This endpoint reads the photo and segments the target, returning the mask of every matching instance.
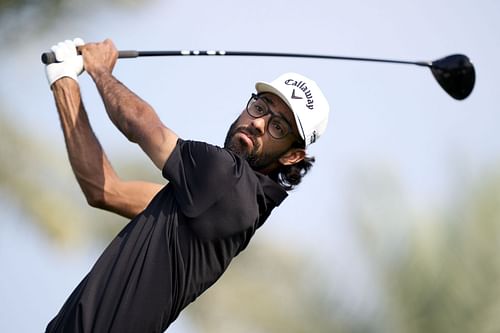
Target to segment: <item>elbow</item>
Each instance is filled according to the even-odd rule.
[[[86,196],[86,198],[88,205],[94,208],[111,212],[116,212],[122,215],[117,209],[116,204],[112,202],[103,195],[94,195],[90,196]]]
[[[113,194],[101,192],[95,192],[93,193],[86,193],[85,197],[89,206],[106,211],[111,212],[130,219],[136,216],[143,208],[143,207],[139,209],[137,206],[131,205],[127,205],[120,197]]]
[[[86,200],[89,206],[94,207],[92,208],[106,209],[107,205],[105,198],[103,193],[90,192],[86,192],[85,195]]]
[[[88,205],[94,208],[106,209],[110,204],[109,202],[110,198],[109,191],[116,183],[116,176],[105,165],[104,172],[97,177],[93,178],[89,177],[88,175],[84,176],[77,173],[77,179]]]
[[[84,192],[86,200],[89,206],[98,209],[110,212],[116,213],[127,218],[132,218],[138,213],[134,214],[130,213],[126,206],[124,206],[121,198],[117,193],[95,190],[93,191]]]

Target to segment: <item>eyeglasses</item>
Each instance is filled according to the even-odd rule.
[[[273,138],[277,139],[281,139],[287,136],[291,131],[291,126],[287,120],[282,116],[272,111],[266,101],[260,96],[253,93],[247,104],[246,110],[249,115],[254,118],[260,118],[270,114],[272,115],[267,124],[267,131]]]

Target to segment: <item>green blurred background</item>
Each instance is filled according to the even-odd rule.
[[[499,332],[500,264],[497,255],[500,244],[500,159],[498,89],[500,42],[498,37],[500,6],[496,1],[382,1],[369,3],[330,1],[206,1],[4,1],[0,1],[1,78],[0,101],[0,202],[2,221],[0,225],[0,332],[41,332],[113,236],[128,221],[88,207],[69,166],[57,116],[38,56],[57,41],[78,36],[89,42],[111,37],[120,49],[216,49],[316,53],[416,60],[429,60],[460,51],[470,56],[478,73],[478,82],[470,98],[458,103],[442,92],[427,71],[399,66],[270,59],[176,59],[120,60],[114,73],[153,105],[164,120],[182,136],[221,144],[229,124],[241,110],[256,80],[270,80],[285,71],[298,71],[316,79],[330,100],[332,115],[328,133],[311,149],[318,161],[312,172],[258,233],[249,248],[237,258],[219,282],[185,311],[170,331],[191,333],[198,332]],[[80,80],[93,126],[121,176],[163,182],[160,173],[108,123],[90,79],[84,75]]]

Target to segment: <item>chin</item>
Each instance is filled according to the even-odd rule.
[[[248,158],[251,154],[247,146],[243,145],[239,140],[234,140],[234,136],[233,139],[228,141],[224,144],[224,148],[225,148],[231,151],[241,157],[245,159],[249,159]]]

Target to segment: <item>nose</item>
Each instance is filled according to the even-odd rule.
[[[265,132],[266,124],[266,118],[269,118],[266,116],[265,116],[258,118],[254,118],[251,123],[252,126],[255,130],[258,135],[258,136],[262,136]]]

